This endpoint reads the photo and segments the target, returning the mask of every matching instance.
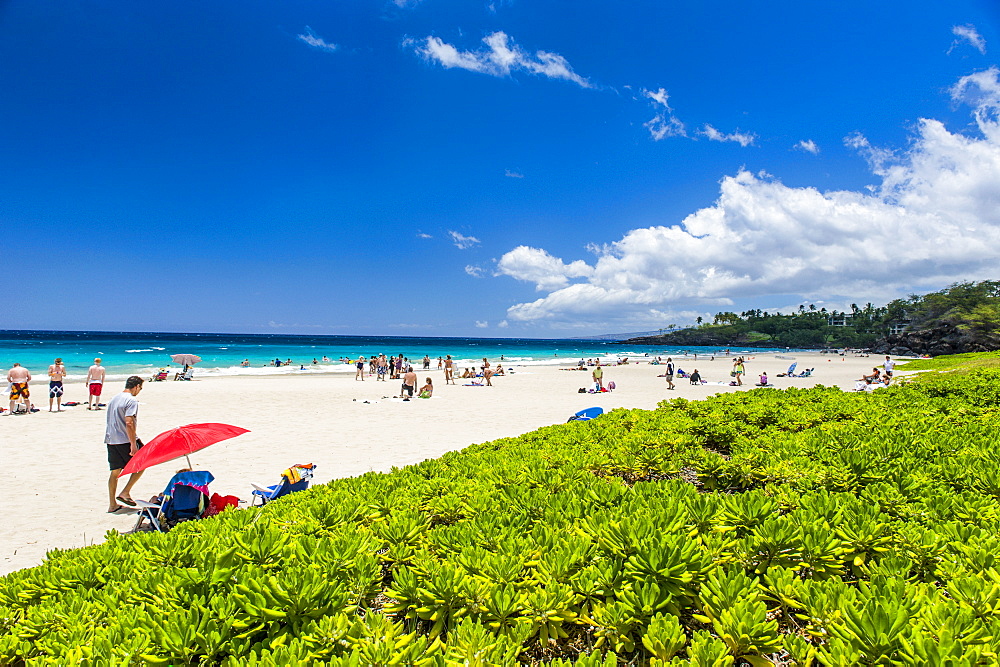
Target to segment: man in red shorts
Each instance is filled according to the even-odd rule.
[[[88,410],[96,409],[100,411],[100,399],[105,378],[105,369],[101,364],[101,358],[95,358],[94,363],[89,369],[86,382],[89,390],[89,395]]]

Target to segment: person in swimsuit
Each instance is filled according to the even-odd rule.
[[[420,388],[418,396],[421,398],[431,398],[433,393],[432,378],[428,377],[424,386]]]
[[[67,373],[61,358],[56,358],[48,370],[48,374],[50,379],[49,390],[49,411],[53,412],[53,401],[55,401],[57,411],[61,411],[61,398],[64,392],[63,385],[63,380]]]
[[[363,355],[360,355],[356,363],[356,375],[355,379],[356,381],[360,378],[363,382],[365,378],[365,359]]]
[[[31,379],[30,372],[19,364],[15,362],[7,375],[7,379],[10,384],[10,410],[9,414],[14,414],[17,402],[22,402],[25,406],[25,413],[30,415],[31,409],[29,383]]]
[[[446,384],[450,383],[454,384],[454,366],[450,353],[446,358],[444,362],[444,369]]]
[[[86,382],[88,386],[89,395],[88,406],[88,410],[100,410],[100,399],[105,378],[105,369],[101,365],[101,358],[95,358],[94,363],[89,369]]]

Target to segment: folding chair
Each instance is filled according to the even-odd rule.
[[[307,489],[316,467],[312,463],[293,466],[281,473],[283,479],[279,484],[266,487],[253,483],[251,506],[259,504],[262,506],[273,500],[289,494]]]
[[[136,500],[136,506],[140,510],[133,532],[140,530],[144,521],[148,521],[158,532],[165,532],[182,521],[202,518],[209,505],[208,485],[214,480],[214,476],[208,471],[187,471],[174,474],[161,496],[160,503]]]

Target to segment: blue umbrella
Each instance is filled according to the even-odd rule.
[[[797,366],[797,362],[795,362],[790,365],[787,371],[787,375],[789,376],[793,375],[795,370]]]

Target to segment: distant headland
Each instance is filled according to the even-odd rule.
[[[645,345],[741,347],[788,347],[804,349],[858,348],[896,355],[932,355],[1000,350],[1000,281],[956,282],[941,291],[894,300],[884,306],[852,304],[850,312],[842,312],[804,304],[790,314],[772,313],[758,309],[740,313],[722,312],[716,314],[712,322],[698,321],[695,327],[630,338],[624,343]]]

